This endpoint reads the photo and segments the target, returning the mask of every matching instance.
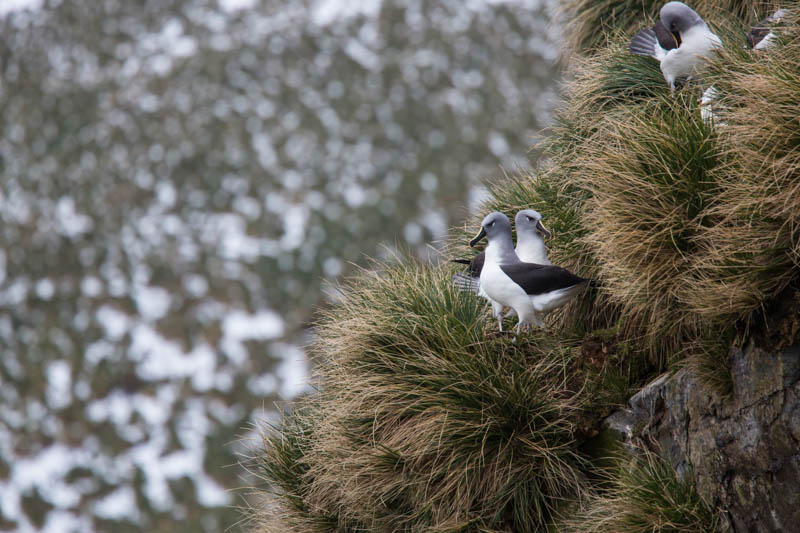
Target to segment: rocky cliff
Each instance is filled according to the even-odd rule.
[[[800,344],[777,350],[765,350],[752,341],[747,347],[731,349],[730,356],[734,390],[730,396],[709,392],[688,369],[657,378],[630,399],[627,408],[614,413],[606,421],[609,428],[628,444],[648,448],[666,456],[681,475],[693,471],[699,495],[721,513],[721,527],[723,531],[754,532],[794,531],[800,524],[800,372]]]

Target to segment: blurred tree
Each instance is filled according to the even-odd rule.
[[[339,276],[346,263],[377,253],[380,241],[420,247],[461,218],[471,188],[502,165],[526,164],[525,150],[551,114],[556,53],[545,4],[537,1],[377,1],[368,2],[186,1],[51,0],[37,10],[4,12],[0,24],[0,392],[0,526],[57,531],[220,531],[239,518],[230,489],[243,485],[233,442],[275,397],[295,394],[304,369],[302,352],[294,344],[298,328],[321,299],[321,278]]]

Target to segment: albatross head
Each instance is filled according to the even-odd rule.
[[[486,216],[481,223],[481,229],[477,236],[470,241],[470,246],[473,247],[486,236],[491,241],[498,236],[507,235],[510,240],[511,236],[511,225],[507,216],[500,212],[495,211]]]
[[[515,218],[515,223],[518,236],[525,233],[532,234],[538,233],[540,235],[544,238],[551,238],[552,236],[550,232],[545,228],[541,221],[542,215],[538,212],[532,209],[527,209],[518,212]]]
[[[677,1],[672,1],[664,5],[660,11],[660,23],[672,34],[676,41],[676,45],[680,46],[683,34],[690,29],[698,25],[705,25],[705,23],[698,14],[684,3]]]

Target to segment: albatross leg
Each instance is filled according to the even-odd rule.
[[[523,321],[519,319],[517,326],[514,337],[513,336],[512,343],[516,343],[518,337],[521,331],[523,325]]]
[[[503,333],[503,327],[502,323],[503,317],[503,305],[496,302],[492,302],[492,308],[493,314],[498,320],[499,331]]]

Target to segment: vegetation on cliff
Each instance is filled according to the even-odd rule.
[[[626,32],[614,33],[587,57],[575,57],[562,108],[544,148],[545,158],[536,170],[490,184],[490,196],[479,216],[496,209],[511,213],[534,205],[553,231],[550,260],[600,283],[550,317],[547,330],[531,332],[515,346],[508,335],[497,332],[484,301],[451,286],[452,265],[424,265],[406,258],[358,273],[343,289],[341,299],[322,316],[313,349],[319,362],[317,395],[307,399],[274,431],[268,432],[260,469],[275,498],[256,515],[264,531],[389,531],[570,531],[592,522],[592,531],[688,531],[691,523],[712,531],[715,517],[694,490],[690,474],[673,472],[670,465],[648,455],[608,469],[609,450],[596,442],[600,421],[650,377],[683,363],[703,377],[706,384],[724,392],[730,385],[727,350],[763,326],[769,306],[797,288],[800,278],[800,70],[800,32],[796,15],[783,19],[778,46],[759,54],[745,50],[741,22],[725,21],[725,47],[711,65],[705,83],[717,89],[712,122],[702,118],[697,85],[687,85],[671,95],[655,61],[628,54]],[[455,235],[447,254],[467,255],[465,233]],[[573,43],[595,44],[583,30],[573,28]],[[708,2],[702,8],[716,14],[730,2]],[[737,8],[753,19],[752,6],[742,1]],[[584,18],[600,16],[581,8]]]

